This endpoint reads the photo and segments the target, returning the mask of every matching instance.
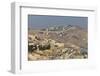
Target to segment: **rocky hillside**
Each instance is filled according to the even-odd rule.
[[[71,44],[78,45],[76,46],[87,48],[88,42],[87,44],[88,39],[88,35],[87,30],[80,28],[81,27],[68,26],[68,29],[66,26],[65,30],[61,31],[49,32],[48,36],[49,34],[49,38],[56,40],[57,42],[61,42],[65,43],[66,47],[67,47],[69,43]]]
[[[88,46],[87,48],[88,44],[88,33],[86,29],[76,26],[69,25],[67,26],[52,27],[36,30],[29,30],[28,35],[29,33],[28,38],[28,60],[45,60],[60,59],[68,59],[87,58],[88,56]]]

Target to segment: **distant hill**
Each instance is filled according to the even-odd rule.
[[[88,33],[86,29],[76,26],[74,26],[68,25],[70,26],[63,27],[60,28],[61,31],[61,28],[62,28],[63,31],[57,32],[49,32],[49,37],[52,39],[56,40],[56,41],[65,43],[66,46],[68,46],[68,43],[76,45],[80,47],[82,47],[87,48],[88,42],[87,44],[88,40]],[[57,30],[59,30],[58,28]]]
[[[83,28],[76,25],[77,26],[73,25],[68,25],[64,26],[55,26],[44,28],[38,29],[41,31],[47,31],[48,29],[49,33],[48,31],[48,36],[49,38],[54,40],[58,42],[63,42],[65,45],[65,47],[70,47],[71,44],[73,44],[82,48],[87,48],[88,44],[88,33],[87,28]],[[35,30],[31,28],[30,30]]]

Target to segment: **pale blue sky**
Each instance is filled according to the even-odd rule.
[[[80,26],[84,28],[87,28],[88,22],[88,18],[86,17],[81,17],[67,16],[56,16],[42,15],[28,15],[28,26],[34,28],[44,28],[50,26],[54,26],[54,25],[58,26],[63,25],[63,26],[70,25],[75,25]]]

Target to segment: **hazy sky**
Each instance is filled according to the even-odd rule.
[[[86,17],[81,17],[67,16],[55,16],[41,15],[28,15],[28,26],[34,28],[44,28],[50,26],[54,26],[54,25],[58,26],[62,25],[66,26],[64,25],[75,25],[80,26],[86,28],[87,28],[88,22],[88,18]]]

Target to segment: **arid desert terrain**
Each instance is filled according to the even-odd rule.
[[[68,25],[64,26],[56,26],[45,28],[38,29],[34,29],[28,28],[28,59],[29,61],[40,60],[48,60],[63,59],[84,59],[88,58],[88,35],[87,28],[83,28],[78,26]]]

